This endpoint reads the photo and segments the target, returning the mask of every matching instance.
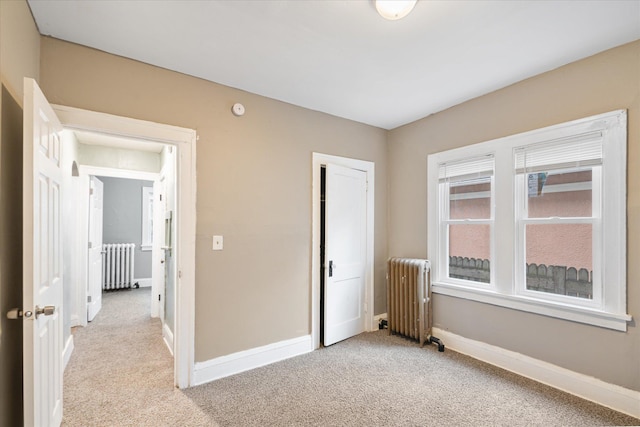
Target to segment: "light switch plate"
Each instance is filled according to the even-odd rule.
[[[223,250],[223,236],[218,236],[214,235],[213,238],[212,250]]]

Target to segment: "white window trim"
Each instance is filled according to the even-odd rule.
[[[149,214],[149,205],[153,206],[153,187],[149,186],[142,187],[142,225],[141,248],[142,251],[152,251],[153,239],[152,232],[153,216]]]
[[[428,161],[428,251],[432,264],[432,292],[562,319],[623,331],[627,331],[627,324],[632,318],[626,311],[626,131],[627,115],[624,109],[553,126],[430,155]],[[532,144],[576,136],[601,130],[603,134],[603,192],[602,210],[603,238],[602,262],[604,267],[602,303],[597,307],[580,306],[560,301],[536,298],[518,293],[516,287],[516,242],[517,234],[515,205],[515,174],[513,162],[514,149]],[[438,164],[449,162],[493,153],[495,159],[494,194],[502,199],[495,201],[494,236],[500,236],[500,244],[492,245],[492,288],[472,286],[448,278],[439,256],[439,246],[442,230],[439,223],[439,199]]]

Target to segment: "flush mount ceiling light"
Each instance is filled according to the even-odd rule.
[[[397,20],[402,18],[408,15],[412,10],[416,4],[417,0],[375,0],[375,4],[377,12],[384,18],[388,20]]]

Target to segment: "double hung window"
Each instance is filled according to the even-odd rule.
[[[428,250],[433,269],[432,276],[434,292],[624,331],[631,317],[626,312],[626,111],[615,111],[609,113],[431,155],[428,161]]]
[[[146,251],[152,250],[153,238],[153,187],[142,187],[142,229],[141,250]]]
[[[480,286],[491,283],[491,256],[493,220],[493,205],[492,201],[494,160],[492,155],[439,164],[439,180],[440,192],[443,198],[440,215],[442,219],[440,236],[442,240],[440,244],[447,256],[442,258],[442,267],[448,278],[466,286]]]
[[[601,183],[602,169],[602,132],[598,131],[562,140],[516,148],[514,152],[516,180],[517,254],[518,291],[524,295],[588,307],[597,307],[601,299],[602,269],[600,248],[602,247]]]

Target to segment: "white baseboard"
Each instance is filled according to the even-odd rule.
[[[151,287],[152,285],[152,278],[134,278],[133,282],[134,284],[137,282],[141,288],[144,287]]]
[[[169,350],[169,351],[173,357],[174,354],[174,350],[173,352],[174,344],[173,333],[170,329],[166,323],[162,325],[164,326],[162,331],[163,339]]]
[[[303,354],[312,351],[312,343],[311,336],[307,335],[239,352],[202,362],[195,363],[194,374],[194,385],[198,385],[253,369]]]
[[[82,326],[79,316],[76,314],[72,314],[70,318],[70,327],[73,327]]]
[[[433,328],[433,335],[441,339],[447,348],[499,367],[569,393],[640,419],[640,392],[628,389],[536,359],[498,347],[463,337],[437,328]]]
[[[63,371],[65,370],[69,362],[72,353],[74,349],[74,343],[73,336],[71,333],[65,344],[63,352]]]

